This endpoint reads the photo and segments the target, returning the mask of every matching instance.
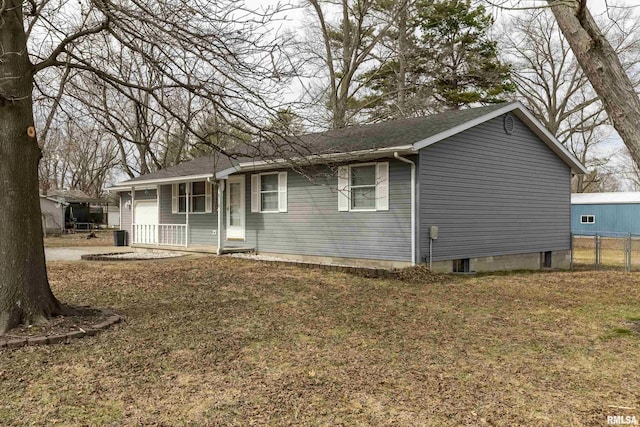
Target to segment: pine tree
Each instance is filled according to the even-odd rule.
[[[502,63],[497,56],[497,43],[489,38],[489,31],[494,21],[483,6],[472,7],[470,0],[448,0],[432,3],[428,0],[419,0],[417,10],[418,27],[421,32],[420,42],[419,69],[429,76],[434,99],[445,109],[458,109],[463,106],[475,103],[493,103],[502,102],[505,94],[514,91],[515,87],[509,78],[510,71],[509,66]]]
[[[419,0],[408,4],[404,14],[397,14],[390,5],[387,13],[400,17],[407,16],[406,21],[399,18],[385,40],[389,58],[360,78],[371,92],[361,102],[366,105],[372,121],[411,116],[418,116],[447,109],[458,109],[466,105],[502,102],[508,93],[513,92],[515,88],[510,79],[510,68],[498,59],[496,43],[489,38],[489,31],[493,22],[491,17],[482,6],[473,7],[469,0]]]

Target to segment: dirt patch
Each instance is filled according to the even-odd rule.
[[[101,331],[107,329],[113,325],[120,322],[122,318],[108,310],[102,310],[89,307],[74,307],[66,306],[65,308],[68,314],[54,317],[43,323],[35,325],[23,325],[13,329],[4,335],[0,335],[0,348],[10,348],[14,349],[28,345],[42,345],[64,343],[68,343],[72,340],[95,335]]]
[[[81,330],[91,329],[92,326],[106,320],[112,313],[88,307],[73,307],[74,314],[69,316],[58,316],[50,319],[48,323],[38,325],[22,326],[12,329],[9,333],[4,335],[5,338],[54,335]]]
[[[447,283],[452,281],[453,277],[450,275],[432,272],[426,265],[419,265],[397,270],[393,270],[394,276],[399,280],[407,282],[428,284],[435,283]]]

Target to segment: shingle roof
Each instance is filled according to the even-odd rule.
[[[433,136],[499,109],[507,105],[503,103],[494,105],[463,110],[449,111],[423,117],[399,119],[374,124],[354,126],[320,133],[302,135],[301,139],[312,147],[314,154],[321,154],[374,149],[392,147],[411,144]]]
[[[328,154],[378,149],[412,144],[443,132],[502,108],[508,104],[496,104],[490,106],[446,112],[423,117],[392,120],[380,123],[354,126],[317,133],[313,133],[278,141],[272,144],[278,148],[269,147],[269,151],[275,153],[270,157],[264,154],[248,156],[247,152],[243,153],[242,159],[259,161],[273,158],[291,156]],[[141,181],[172,178],[218,172],[237,164],[240,159],[219,155],[214,168],[214,157],[202,157],[165,169],[120,183],[120,185]]]
[[[101,199],[90,196],[83,192],[79,190],[56,189],[54,190],[48,190],[46,196],[53,197],[51,198],[61,199],[68,203],[101,203]]]
[[[231,167],[235,162],[231,159],[225,156],[204,156],[193,160],[178,164],[178,165],[157,171],[153,173],[140,176],[123,182],[123,184],[128,183],[151,179],[160,179],[211,173]]]

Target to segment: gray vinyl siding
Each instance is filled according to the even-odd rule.
[[[433,260],[443,260],[570,249],[570,168],[547,147],[531,130],[515,117],[515,127],[512,135],[506,135],[503,126],[503,117],[499,117],[420,150],[419,157],[419,244],[421,259],[427,259],[429,246],[428,231],[431,225],[439,226],[439,236],[433,246]]]
[[[314,182],[292,171],[288,171],[288,213],[251,213],[251,174],[245,174],[246,190],[246,238],[244,242],[225,241],[225,246],[251,246],[262,252],[399,261],[410,261],[411,253],[411,214],[410,169],[409,165],[390,159],[382,159],[378,161],[389,161],[389,211],[355,212],[338,212],[337,175],[330,179]]]
[[[121,220],[120,229],[123,230],[131,231],[131,227],[133,207],[125,208],[125,203],[131,200],[130,192],[120,192],[120,210]],[[156,200],[156,189],[151,189],[149,190],[136,190],[135,195],[135,201],[148,200]]]
[[[198,245],[217,246],[217,235],[213,235],[213,230],[217,230],[217,214],[215,213],[217,201],[217,193],[212,194],[213,200],[213,213],[191,213],[189,216],[189,245]],[[186,213],[172,214],[172,185],[162,185],[160,188],[160,224],[186,224]]]

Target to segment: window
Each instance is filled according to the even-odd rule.
[[[594,224],[595,222],[595,215],[581,215],[580,222],[582,224]]]
[[[470,271],[470,261],[467,257],[467,259],[459,259],[453,260],[453,269],[452,269],[454,273],[469,273]]]
[[[360,164],[338,167],[338,211],[380,211],[389,209],[388,185],[389,177],[389,162],[380,162],[376,163]]]
[[[203,213],[206,211],[206,192],[205,188],[207,183],[204,181],[200,181],[191,183],[192,186],[191,191],[191,197],[190,212],[194,212]]]
[[[186,212],[187,198],[187,183],[180,183],[182,184],[178,184],[178,208],[177,212],[182,213]]]
[[[261,212],[278,212],[278,195],[279,191],[278,186],[278,176],[277,172],[272,174],[264,174],[260,175],[260,200]]]
[[[206,181],[195,181],[197,182],[174,184],[172,186],[172,213],[186,213],[188,204],[190,213],[211,213],[213,210],[212,184],[210,184]]]
[[[268,172],[270,173],[256,174],[251,176],[251,212],[273,213],[282,212],[287,212],[287,172]]]
[[[375,200],[376,176],[375,165],[369,165],[365,166],[353,166],[350,170],[350,203],[352,211],[360,209],[367,210],[371,210],[375,209]]]
[[[542,260],[541,264],[542,268],[551,268],[552,266],[552,252],[550,251],[546,251],[541,254],[542,256]]]

